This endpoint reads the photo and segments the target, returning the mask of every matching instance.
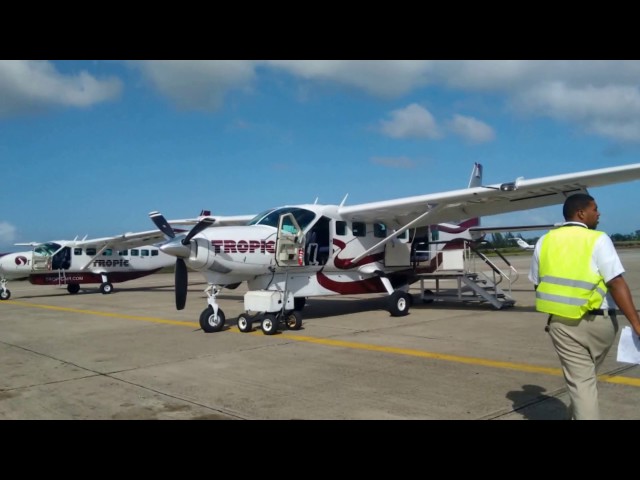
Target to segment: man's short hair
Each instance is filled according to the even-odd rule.
[[[580,193],[569,196],[565,201],[563,207],[563,215],[565,220],[568,220],[574,217],[577,212],[582,209],[586,209],[595,200],[592,196],[587,194]]]

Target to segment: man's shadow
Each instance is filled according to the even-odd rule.
[[[506,394],[507,398],[513,402],[513,411],[517,411],[529,420],[567,420],[570,414],[568,407],[558,398],[542,394],[547,390],[537,385],[527,385],[522,386],[522,391],[511,391]]]

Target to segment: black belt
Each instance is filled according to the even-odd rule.
[[[604,310],[600,309],[595,309],[587,312],[585,312],[589,315],[601,315],[599,316],[605,315],[612,316],[616,314],[616,309],[609,309],[605,312]]]

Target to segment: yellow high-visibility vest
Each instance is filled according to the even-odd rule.
[[[580,319],[587,311],[600,308],[602,302],[607,292],[607,287],[602,276],[591,269],[591,260],[596,242],[603,232],[592,230],[579,226],[565,226],[549,231],[543,239],[539,254],[539,270],[538,275],[540,282],[536,290],[536,310],[547,313],[575,319]]]

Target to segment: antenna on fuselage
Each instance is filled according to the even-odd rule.
[[[345,203],[349,194],[346,194],[339,206],[342,207]]]
[[[316,205],[317,203],[319,198],[317,197],[316,196],[314,203],[312,204]]]

